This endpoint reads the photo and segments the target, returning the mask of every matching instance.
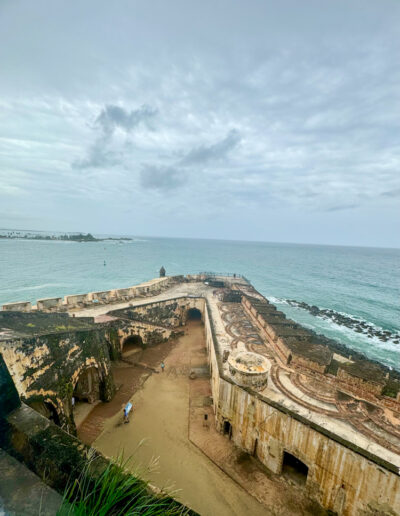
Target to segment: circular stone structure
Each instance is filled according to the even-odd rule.
[[[270,362],[263,356],[253,352],[243,351],[238,353],[230,355],[228,359],[229,370],[233,379],[238,385],[255,388],[260,388],[266,385],[268,378],[268,372],[270,368]]]

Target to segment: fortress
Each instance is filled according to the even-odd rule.
[[[73,437],[76,433],[72,399],[89,401],[112,399],[115,393],[112,365],[128,346],[156,347],[179,337],[187,318],[196,314],[203,320],[212,396],[213,421],[218,431],[276,475],[290,471],[305,494],[327,510],[340,515],[400,515],[400,384],[396,376],[383,367],[366,360],[356,360],[343,353],[327,338],[315,334],[288,319],[242,276],[202,273],[188,276],[162,277],[134,287],[58,298],[38,300],[36,305],[26,302],[6,304],[0,313],[0,446],[23,462],[56,489],[62,490],[66,477],[80,460],[59,457],[58,448],[70,449],[72,457],[83,456],[88,450]],[[65,470],[60,472],[60,460],[72,463]]]

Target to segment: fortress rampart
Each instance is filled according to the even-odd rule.
[[[178,335],[192,309],[202,314],[209,365],[213,407],[217,429],[244,451],[258,460],[276,475],[284,474],[288,463],[301,465],[299,472],[305,492],[328,510],[344,516],[400,515],[400,402],[397,390],[387,397],[385,389],[389,380],[383,369],[370,362],[358,362],[336,355],[329,346],[329,339],[316,335],[288,319],[242,278],[213,277],[205,273],[155,282],[120,290],[126,306],[113,307],[111,291],[87,294],[85,299],[68,295],[62,303],[64,311],[66,303],[71,314],[56,312],[60,299],[51,306],[51,313],[42,313],[39,307],[29,313],[3,310],[0,314],[0,351],[21,399],[73,434],[75,430],[70,408],[72,393],[79,398],[108,400],[113,394],[112,361],[120,358],[125,344],[132,337],[139,338],[143,346],[160,344]],[[95,317],[80,317],[86,310],[89,314],[93,305],[104,305],[102,313]]]
[[[120,302],[124,302],[138,298],[156,294],[167,288],[172,284],[181,280],[182,276],[164,277],[155,279],[132,287],[109,290],[109,291],[92,292],[84,294],[78,294],[68,295],[63,298],[58,297],[54,298],[41,299],[37,301],[36,305],[31,305],[33,303],[24,301],[4,304],[1,309],[4,311],[15,311],[28,312],[37,310],[49,312],[94,306],[98,304],[108,304]]]
[[[269,470],[278,475],[282,473],[285,454],[289,454],[299,459],[308,469],[305,487],[310,496],[320,502],[323,507],[342,515],[387,515],[400,514],[400,485],[399,466],[338,435],[325,424],[317,424],[279,402],[279,398],[275,400],[251,388],[238,385],[224,367],[224,359],[214,326],[212,311],[207,301],[205,313],[205,329],[210,368],[214,410],[219,431],[228,435],[236,445],[262,462]],[[310,367],[307,362],[303,367]]]

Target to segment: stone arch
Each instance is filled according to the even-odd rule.
[[[186,310],[186,321],[202,321],[202,315],[201,311],[198,308],[192,307]]]
[[[141,351],[146,347],[141,336],[137,334],[132,334],[124,338],[121,343],[121,355],[124,356],[130,355],[139,351]]]
[[[102,379],[97,362],[81,367],[75,375],[75,380],[73,383],[73,393],[72,395],[75,399],[75,401],[82,401],[92,403],[101,398],[101,383]]]
[[[299,485],[306,485],[307,479],[309,469],[307,465],[301,460],[297,457],[284,449],[282,461],[282,475],[286,476]]]

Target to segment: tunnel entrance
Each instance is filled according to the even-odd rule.
[[[73,397],[75,398],[75,402],[83,402],[92,403],[95,401],[100,399],[100,382],[99,375],[98,371],[96,367],[89,367],[80,373],[73,392]]]
[[[57,412],[55,408],[51,402],[36,401],[29,404],[30,407],[51,421],[58,426],[61,426],[59,417]]]
[[[122,346],[122,356],[125,357],[130,355],[139,351],[142,351],[144,347],[143,340],[139,335],[131,335],[124,340]]]
[[[224,435],[228,435],[229,439],[231,438],[232,434],[232,426],[230,422],[226,420],[225,420],[223,424],[223,433]]]
[[[187,312],[187,316],[186,320],[189,321],[201,321],[202,319],[202,315],[200,310],[196,308],[189,308]]]
[[[307,465],[293,455],[285,451],[283,456],[282,473],[284,476],[292,480],[300,485],[305,485],[307,480],[308,471],[309,469]]]

